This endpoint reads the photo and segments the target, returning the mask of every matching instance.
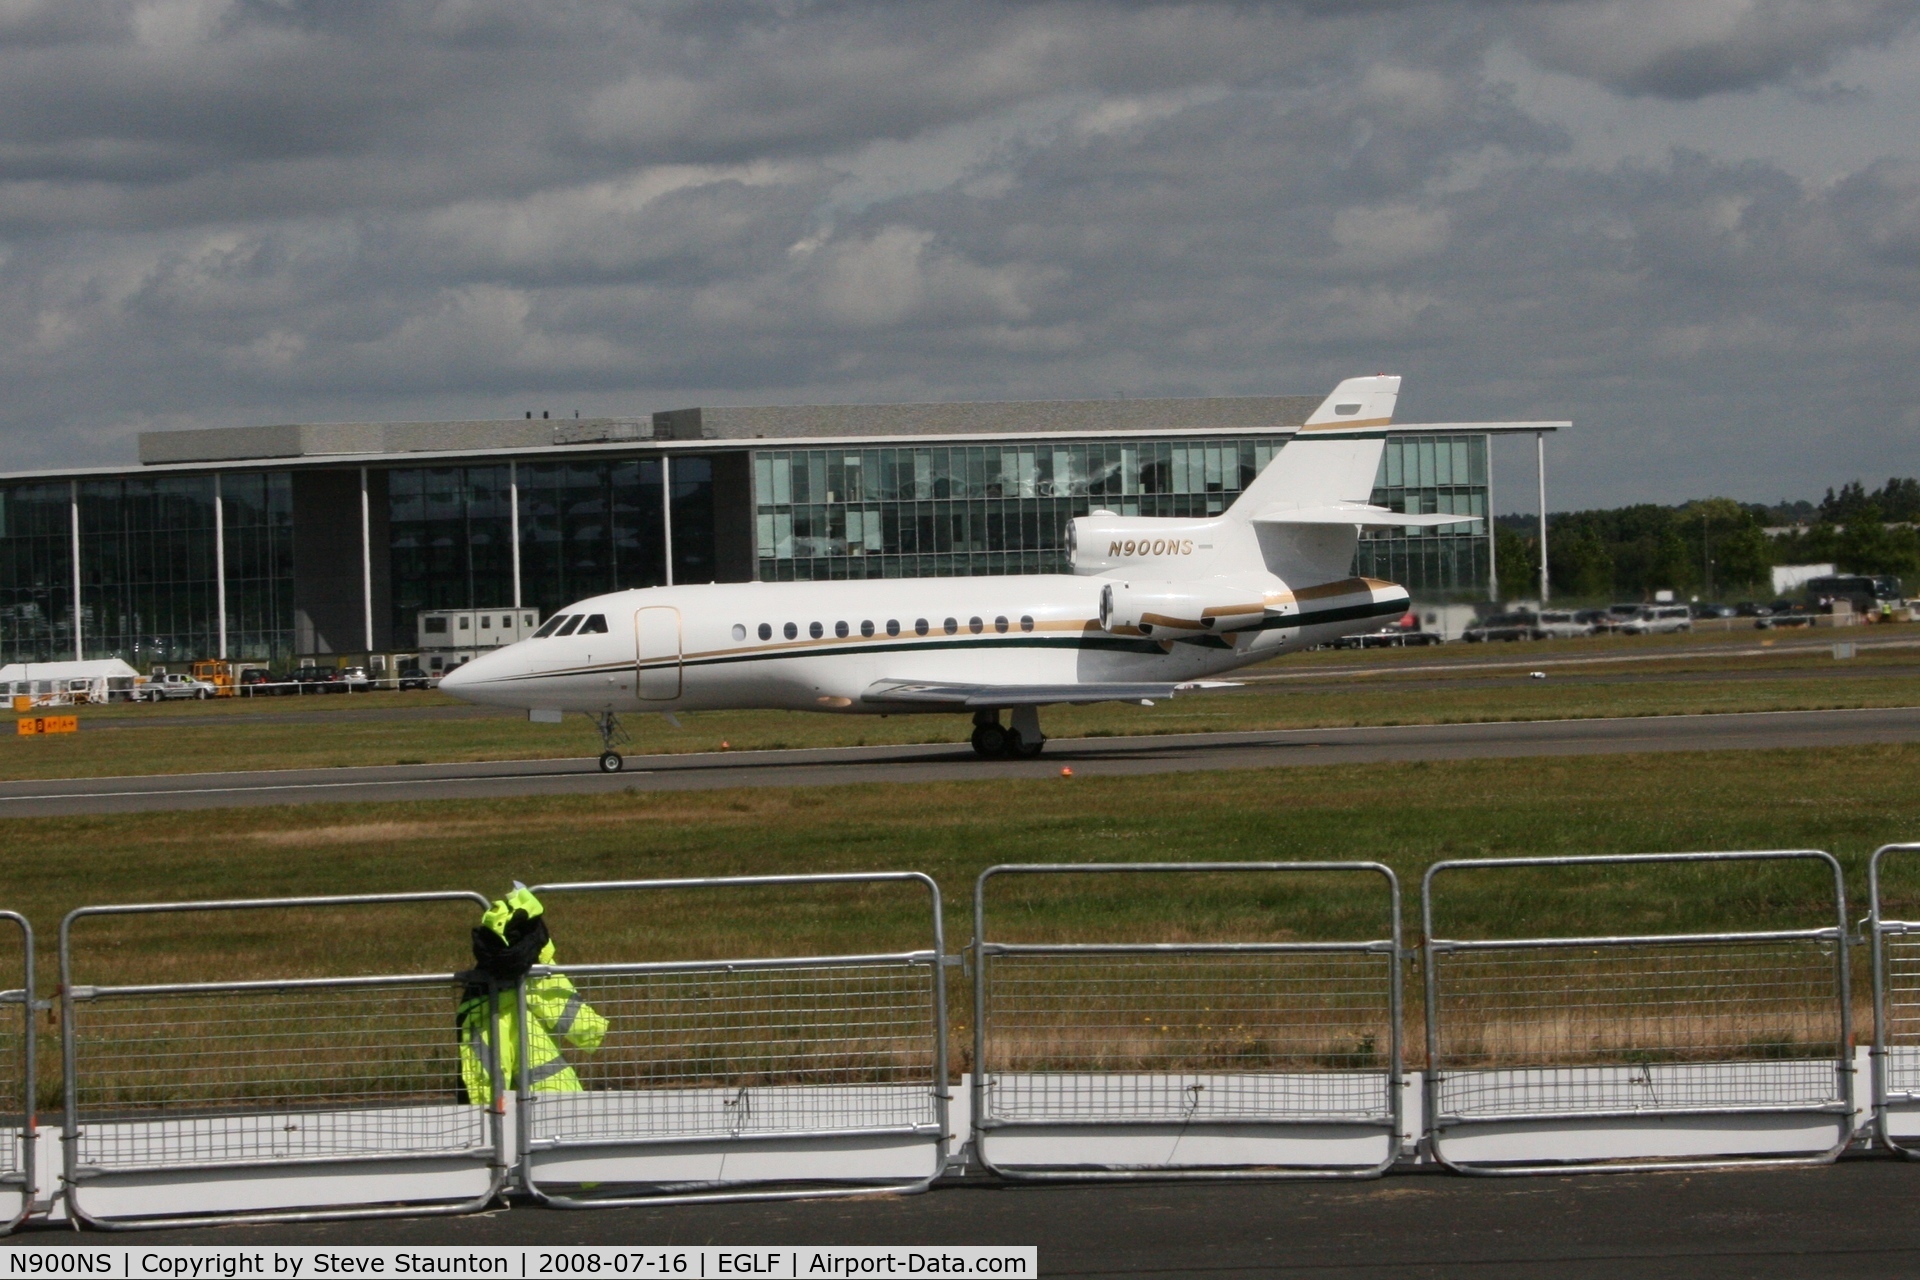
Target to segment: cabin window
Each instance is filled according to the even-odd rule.
[[[470,619],[466,617],[461,617],[458,621],[458,629],[464,631],[470,629]]]
[[[809,634],[811,638],[818,639],[823,636],[824,629],[822,623],[816,621],[809,624]]]
[[[607,622],[604,615],[595,614],[588,617],[580,627],[578,633],[582,635],[591,634],[606,634],[608,630]]]
[[[914,629],[916,635],[923,636],[929,634],[930,626],[928,620],[924,618],[916,619]]]
[[[771,639],[773,632],[770,624],[763,623],[758,626],[757,633],[760,640],[766,641]]]
[[[850,629],[848,623],[844,621],[837,621],[834,628],[836,637],[841,638],[846,638],[849,634]]]
[[[796,623],[789,622],[784,625],[783,633],[785,638],[789,640],[795,639],[798,633]]]
[[[562,626],[555,632],[555,637],[564,637],[570,635],[576,630],[585,615],[568,615],[563,622]]]
[[[492,629],[492,619],[490,615],[483,615],[479,620],[479,625],[481,629]]]
[[[543,638],[550,635],[562,624],[566,621],[566,615],[554,615],[536,631],[533,638]],[[428,619],[428,629],[431,633],[435,629],[432,624],[436,621],[440,623],[439,631],[445,633],[445,619]]]
[[[744,641],[748,632],[743,624],[734,624],[731,629],[732,639],[737,642]]]
[[[1030,633],[1034,630],[1035,622],[1032,616],[1028,615],[1023,615],[1020,619],[1020,624],[1022,632]]]
[[[978,616],[972,616],[969,621],[969,629],[972,634],[980,634],[984,625],[982,619]]]
[[[863,637],[872,637],[875,633],[875,628],[874,623],[870,620],[863,620],[860,626],[860,632]]]
[[[952,635],[957,633],[959,626],[957,619],[949,617],[944,620],[944,629],[946,634]]]
[[[898,620],[894,619],[889,619],[886,625],[886,632],[889,637],[899,636],[901,628]]]
[[[995,629],[997,633],[1004,634],[1009,630],[1009,620],[1004,616],[996,616],[994,623]]]
[[[535,618],[534,614],[529,613],[522,615],[522,620],[521,625],[524,627],[529,627],[534,625]]]

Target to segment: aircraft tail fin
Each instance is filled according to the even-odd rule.
[[[1338,504],[1366,504],[1370,497],[1384,447],[1382,429],[1391,424],[1401,377],[1382,375],[1344,380],[1233,504],[1228,514],[1240,520],[1253,520],[1269,509],[1321,507]]]
[[[1401,378],[1391,374],[1347,379],[1340,384],[1225,513],[1229,519],[1254,525],[1267,569],[1290,579],[1332,580],[1348,575],[1361,524],[1371,524],[1369,503],[1384,449],[1384,429],[1391,425]],[[1320,518],[1330,507],[1360,507],[1351,523]]]

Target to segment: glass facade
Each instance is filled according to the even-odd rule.
[[[1064,533],[1068,519],[1099,507],[1134,516],[1202,516],[1222,512],[1283,447],[1287,436],[1249,436],[1121,441],[1044,440],[976,445],[761,450],[752,455],[754,562],[763,581],[1066,572]],[[498,607],[513,602],[512,482],[518,482],[522,602],[546,615],[585,595],[664,583],[670,544],[675,582],[704,584],[719,577],[716,547],[721,526],[740,531],[742,510],[718,511],[712,457],[673,458],[672,530],[663,529],[662,461],[658,455],[382,468],[388,545],[383,584],[396,645],[408,646],[421,609]],[[213,476],[160,473],[78,481],[85,656],[118,656],[140,665],[184,662],[218,654]],[[1390,437],[1371,500],[1399,511],[1472,514],[1474,523],[1453,529],[1369,533],[1359,544],[1354,571],[1402,583],[1421,599],[1479,595],[1487,584],[1487,442],[1484,435]],[[286,661],[295,651],[295,478],[287,472],[233,472],[218,479],[224,517],[228,656],[248,661]],[[0,661],[63,661],[73,656],[71,486],[65,480],[0,484]],[[312,499],[300,519],[340,534],[339,521],[358,519],[330,497]],[[359,599],[357,563],[343,574]]]
[[[1432,529],[1388,529],[1363,534],[1355,558],[1356,573],[1404,584],[1417,599],[1435,601],[1451,597],[1474,598],[1484,596],[1490,576],[1490,550],[1487,537],[1487,437],[1483,435],[1435,436],[1389,437],[1371,497],[1373,504],[1413,514],[1469,514],[1480,517],[1471,523]]]
[[[228,653],[233,659],[249,661],[281,661],[294,656],[293,602],[294,586],[292,481],[286,473],[234,473],[221,476],[228,625]]]
[[[63,482],[0,485],[0,663],[70,660],[74,655],[72,627],[72,576],[69,483]]]
[[[1195,516],[1221,512],[1285,442],[1279,436],[1131,442],[1039,441],[980,446],[768,451],[755,455],[757,553],[761,580],[809,580],[886,577],[930,577],[1069,572],[1064,545],[1067,521],[1098,507],[1138,516]]]
[[[493,607],[513,603],[511,485],[518,483],[522,602],[548,615],[575,599],[612,590],[660,585],[666,581],[667,531],[663,525],[660,458],[587,459],[502,465],[393,469],[387,472],[393,633],[397,643],[407,644],[420,610]],[[672,462],[672,548],[675,581],[705,583],[715,578],[712,460],[702,457],[675,457]]]
[[[762,581],[1066,572],[1066,522],[1097,507],[1139,516],[1202,516],[1222,512],[1286,442],[1285,436],[1108,443],[1045,441],[1008,445],[764,451],[755,456],[757,556]],[[1372,499],[1376,504],[1414,513],[1459,513],[1480,516],[1473,524],[1406,535],[1398,530],[1364,537],[1356,556],[1355,572],[1399,582],[1424,599],[1483,592],[1487,581],[1485,436],[1397,437],[1388,439]]]

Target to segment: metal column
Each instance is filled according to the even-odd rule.
[[[220,475],[216,473],[214,477],[214,512],[217,626],[218,645],[217,656],[225,661],[229,655],[226,583],[225,579],[224,524],[223,495]]]
[[[70,481],[70,554],[72,570],[72,597],[74,656],[75,661],[84,661],[81,606],[81,546],[77,480]]]
[[[1500,593],[1497,560],[1497,532],[1495,522],[1492,436],[1484,435],[1486,458],[1486,479],[1487,533],[1489,556],[1488,596],[1491,601],[1500,601]]]
[[[517,472],[517,463],[509,460],[510,529],[512,592],[512,604],[517,611],[522,606],[520,529],[519,524]]]
[[[1536,432],[1536,473],[1539,508],[1539,585],[1540,601],[1543,606],[1548,602],[1550,594],[1548,556],[1548,523],[1544,475],[1544,432]]]
[[[672,514],[671,489],[671,456],[663,453],[661,461],[663,492],[663,534],[665,585],[670,586],[674,585],[673,568]]]
[[[368,485],[368,469],[363,466],[360,470],[360,515],[364,632],[364,647],[370,661],[374,646],[373,597],[371,575],[370,516]]]

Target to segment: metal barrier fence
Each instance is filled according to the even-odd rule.
[[[1399,887],[1390,868],[1367,862],[1009,864],[990,868],[976,880],[974,899],[975,1046],[972,1107],[975,1156],[990,1172],[1028,1179],[1172,1177],[1378,1176],[1399,1157],[1402,1068]],[[1379,936],[1365,941],[1011,943],[989,938],[986,908],[988,883],[1009,876],[1106,877],[1155,873],[1378,876],[1382,886]]]
[[[1614,1167],[1705,1167],[1728,1163],[1825,1163],[1845,1149],[1852,1134],[1852,1041],[1844,886],[1838,861],[1818,850],[1445,861],[1428,868],[1422,890],[1425,954],[1428,1143],[1433,1156],[1452,1170],[1481,1173],[1519,1173]],[[1458,940],[1443,936],[1433,903],[1436,878],[1469,870],[1705,863],[1736,864],[1804,860],[1832,873],[1834,907],[1830,922],[1796,929],[1682,934],[1599,935]]]
[[[1871,1052],[1874,1135],[1882,1145],[1908,1158],[1920,1158],[1920,922],[1888,918],[1883,897],[1883,868],[1890,855],[1920,855],[1920,844],[1892,844],[1877,849],[1869,861],[1870,928],[1873,972],[1874,1034]]]
[[[919,872],[891,872],[546,884],[533,887],[543,901],[564,894],[901,884],[925,889],[930,904],[928,947],[901,952],[673,962],[567,963],[536,966],[520,988],[518,1071],[523,1186],[543,1203],[572,1208],[669,1202],[764,1199],[922,1191],[944,1170],[949,1096],[941,898],[937,883]],[[536,1050],[535,1023],[567,1060],[580,1084],[540,1087],[545,1046]],[[569,1033],[590,1013],[604,1019],[586,1038],[599,1040],[590,1052],[570,1052]],[[593,1183],[629,1191],[582,1194]]]
[[[0,918],[17,927],[21,936],[21,988],[0,990],[0,1236],[9,1232],[24,1220],[33,1207],[36,1186],[37,1124],[37,1072],[35,1022],[35,977],[34,934],[27,919],[14,911],[0,911]],[[18,1190],[19,1204],[10,1211],[4,1197]],[[20,1010],[16,1021],[11,1010]]]
[[[107,1229],[474,1211],[491,1203],[505,1178],[504,1090],[491,1052],[485,1067],[495,1080],[493,1107],[470,1105],[464,1096],[454,1014],[458,977],[448,973],[82,986],[76,979],[73,927],[90,918],[256,911],[287,912],[445,902],[487,907],[478,893],[442,892],[83,907],[65,917],[60,931],[61,1029],[65,1092],[63,1145],[67,1208],[75,1221]],[[178,1209],[156,1210],[170,1195]]]

